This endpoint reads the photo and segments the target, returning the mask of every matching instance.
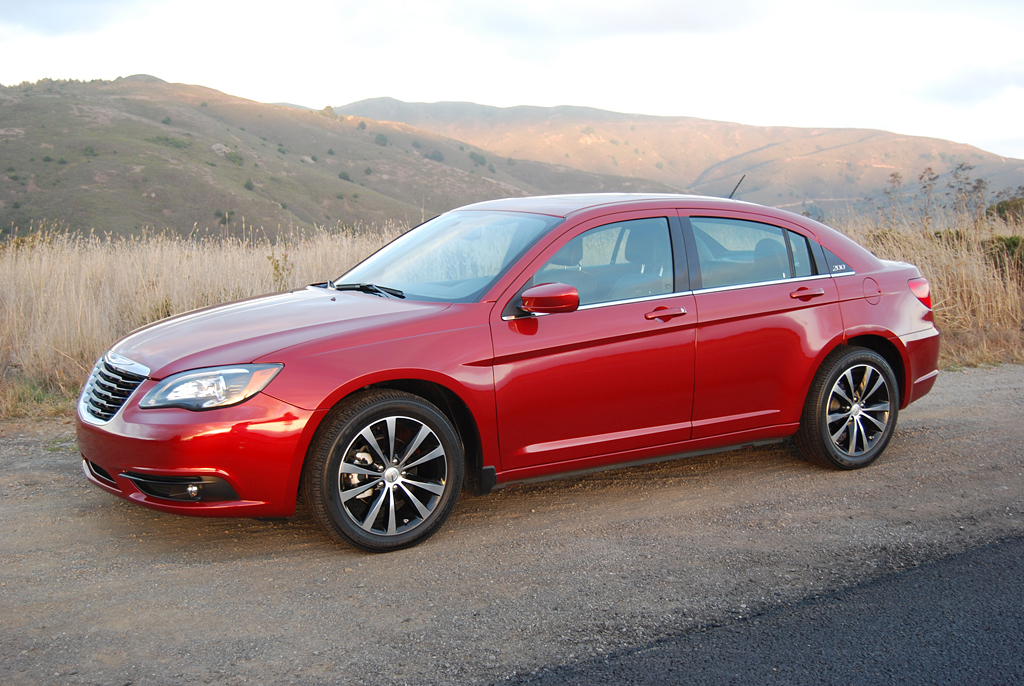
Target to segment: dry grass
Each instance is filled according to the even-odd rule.
[[[171,234],[148,234],[128,239],[67,233],[58,227],[0,243],[0,326],[0,417],[65,414],[96,359],[115,341],[130,331],[161,318],[197,308],[334,278],[407,228],[398,224],[359,230],[338,226],[270,238],[252,231],[244,239],[206,235],[184,238]]]
[[[69,414],[72,402],[94,361],[118,338],[147,323],[182,311],[333,278],[406,229],[401,225],[359,230],[339,226],[269,238],[252,231],[243,239],[206,235],[184,238],[169,234],[147,234],[129,239],[67,233],[58,227],[0,243],[0,394],[0,417]],[[913,262],[932,283],[937,324],[943,332],[942,365],[971,365],[1024,360],[1021,326],[1024,316],[1021,271],[997,269],[990,251],[993,236],[1021,236],[1021,227],[996,220],[974,220],[962,214],[928,218],[904,212],[879,217],[851,214],[831,217],[831,224],[884,258]]]
[[[926,216],[914,211],[898,211],[874,218],[852,213],[831,217],[827,222],[882,258],[914,263],[931,284],[936,324],[943,334],[940,366],[972,366],[1005,362],[1024,362],[1024,340],[1021,333],[1024,320],[1024,272],[1019,267],[999,268],[993,239],[997,236],[1022,236],[1021,225],[1007,223],[997,218],[973,217],[964,212]]]

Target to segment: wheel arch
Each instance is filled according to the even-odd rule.
[[[890,366],[896,378],[899,389],[901,410],[907,403],[907,391],[908,387],[907,370],[903,355],[897,346],[889,339],[881,335],[865,334],[847,339],[846,345],[866,348],[882,356]]]
[[[474,495],[480,495],[490,490],[482,478],[483,466],[483,452],[479,429],[476,420],[468,406],[457,393],[441,384],[421,379],[408,378],[382,381],[360,388],[357,392],[370,389],[387,389],[403,391],[422,398],[437,406],[455,427],[463,444],[465,467],[465,479],[464,488]],[[348,396],[338,402],[343,402]]]

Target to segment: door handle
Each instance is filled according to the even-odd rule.
[[[790,297],[794,299],[808,300],[811,298],[825,295],[825,290],[820,288],[812,290],[804,287],[790,293]]]
[[[646,313],[644,316],[646,320],[652,320],[656,319],[665,322],[675,317],[682,316],[687,314],[686,309],[682,307],[673,308],[659,307],[654,310],[654,311]]]

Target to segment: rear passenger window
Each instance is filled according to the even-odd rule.
[[[791,231],[786,232],[790,247],[793,263],[793,275],[798,278],[813,276],[815,272],[813,261],[811,255],[807,238],[801,235]]]
[[[786,236],[788,232],[778,227],[749,221],[719,218],[691,217],[690,220],[696,244],[703,288],[713,288],[779,280],[793,277]],[[803,248],[805,266],[811,263],[805,240]]]

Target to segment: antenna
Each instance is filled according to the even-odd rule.
[[[742,182],[745,178],[745,173],[738,182],[730,194],[729,193],[728,199],[732,199],[736,191],[739,187]]]

